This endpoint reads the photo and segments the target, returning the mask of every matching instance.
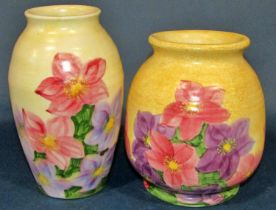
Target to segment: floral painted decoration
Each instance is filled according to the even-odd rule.
[[[115,96],[114,101],[110,104],[109,104],[105,102],[99,103],[95,105],[94,113],[92,117],[92,123],[94,127],[93,132],[92,130],[91,136],[86,139],[85,138],[85,143],[90,144],[98,144],[98,149],[99,151],[103,151],[114,146],[114,133],[118,132],[118,129],[114,129],[116,125],[120,124],[121,114],[121,91],[117,96]]]
[[[186,81],[182,81],[176,91],[175,96],[176,101],[168,105],[165,109],[163,115],[162,122],[167,125],[175,127],[179,127],[180,134],[182,141],[187,141],[196,136],[199,132],[204,122],[205,123],[219,123],[224,121],[228,119],[230,115],[228,111],[221,106],[223,99],[224,91],[220,88],[212,86],[204,87],[197,83],[193,82]]]
[[[72,54],[68,53],[59,53],[55,55],[52,65],[52,74],[54,75],[43,80],[36,90],[36,93],[40,95],[51,102],[49,107],[47,111],[52,114],[64,116],[70,116],[80,111],[83,105],[88,104],[95,104],[99,101],[107,97],[108,97],[108,92],[105,84],[102,79],[105,72],[106,62],[104,59],[100,58],[94,59],[83,65],[78,57]]]
[[[122,99],[122,90],[119,91],[110,104],[103,100],[108,98],[109,94],[103,79],[106,67],[106,61],[100,57],[89,61],[84,65],[77,56],[69,53],[57,53],[54,57],[52,65],[52,76],[45,78],[38,86],[35,93],[50,101],[50,105],[46,111],[53,116],[45,122],[36,114],[24,108],[15,112],[15,120],[20,135],[20,139],[27,158],[34,176],[43,191],[50,196],[61,198],[75,198],[84,197],[97,192],[103,187],[110,169],[120,126]]]
[[[155,115],[147,111],[138,111],[134,126],[134,132],[135,138],[132,146],[133,164],[137,171],[147,180],[151,182],[145,185],[149,192],[165,200],[174,200],[177,205],[189,205],[193,206],[212,205],[219,203],[231,197],[237,192],[237,188],[234,188],[227,193],[218,193],[236,185],[244,180],[256,167],[260,159],[257,155],[250,153],[254,145],[254,141],[249,135],[250,120],[246,119],[239,119],[230,125],[225,123],[229,118],[231,113],[223,107],[224,89],[214,86],[203,86],[198,83],[190,81],[181,81],[175,92],[175,101],[166,106],[163,113]],[[157,186],[178,192],[170,198],[171,194],[170,195]],[[193,195],[185,194],[193,191]]]

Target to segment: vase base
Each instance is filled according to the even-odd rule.
[[[211,206],[219,204],[224,202],[230,199],[235,196],[238,192],[239,190],[239,186],[236,186],[220,193],[208,194],[202,195],[204,194],[194,194],[174,193],[170,192],[163,189],[146,181],[144,181],[144,185],[147,191],[152,195],[164,201],[174,205],[192,207],[198,207]]]
[[[72,200],[76,199],[80,199],[88,197],[93,195],[96,194],[101,191],[105,188],[106,184],[104,183],[105,184],[101,184],[96,188],[92,190],[84,192],[77,191],[77,188],[72,188],[68,190],[64,193],[60,194],[52,194],[45,192],[41,186],[38,187],[39,191],[43,194],[49,197],[56,199]]]

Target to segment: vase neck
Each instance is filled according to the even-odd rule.
[[[179,59],[199,59],[197,60],[204,59],[213,59],[211,60],[217,59],[215,60],[222,59],[239,59],[242,57],[243,57],[244,52],[243,50],[229,51],[203,51],[183,50],[179,50],[165,49],[153,47],[154,55],[160,57],[167,57]]]
[[[41,31],[44,29],[54,29],[59,28],[60,30],[64,30],[82,27],[85,26],[89,27],[90,26],[99,24],[99,16],[101,12],[99,8],[81,5],[56,5],[54,6],[47,6],[32,8],[25,11],[25,15],[27,19],[27,26],[32,27]]]
[[[250,42],[249,38],[244,35],[235,33],[218,31],[198,30],[184,30],[180,31],[169,31],[154,33],[149,37],[149,41],[152,46],[154,50],[154,54],[177,57],[189,58],[189,57],[212,58],[237,58],[243,55],[244,50],[249,46]]]

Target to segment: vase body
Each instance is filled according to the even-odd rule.
[[[34,176],[42,191],[52,197],[69,199],[85,197],[95,193],[103,187],[110,169],[119,132],[123,94],[123,74],[121,62],[117,49],[112,40],[100,24],[99,19],[100,9],[94,7],[75,5],[59,5],[34,8],[30,9],[25,12],[27,19],[27,26],[18,39],[13,52],[9,72],[9,79],[10,95],[16,126],[25,155]]]
[[[143,176],[146,189],[155,196],[163,200],[177,205],[192,206],[205,206],[218,204],[233,197],[238,191],[240,183],[244,181],[254,172],[260,161],[264,147],[265,123],[264,99],[261,87],[255,72],[243,57],[243,51],[249,44],[249,40],[246,36],[234,33],[202,30],[203,31],[171,31],[156,33],[150,36],[149,41],[153,47],[154,53],[141,67],[134,78],[128,96],[125,134],[126,138],[126,149],[130,160],[135,169]]]

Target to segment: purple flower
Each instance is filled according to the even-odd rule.
[[[176,194],[176,198],[180,203],[189,204],[205,203],[211,205],[215,205],[220,203],[224,200],[224,196],[220,194],[208,194],[198,195],[180,194]]]
[[[175,128],[168,127],[164,125],[160,124],[160,116],[155,116],[148,112],[138,112],[137,117],[135,122],[135,126],[134,130],[135,134],[135,140],[133,144],[133,153],[136,160],[135,159],[134,165],[137,170],[142,174],[153,182],[156,183],[160,183],[160,179],[158,174],[150,167],[148,162],[144,155],[145,152],[150,149],[151,140],[150,137],[150,133],[152,130],[157,131],[162,134],[169,138],[173,136],[175,132]]]
[[[99,103],[95,105],[95,109],[92,118],[92,124],[94,127],[93,131],[92,131],[90,136],[86,139],[85,138],[85,143],[92,145],[94,145],[98,144],[98,151],[102,151],[108,148],[110,148],[115,144],[117,140],[117,136],[120,126],[121,114],[122,98],[121,93],[121,89],[114,99],[111,105],[111,106],[107,103],[105,102]]]
[[[103,156],[97,155],[88,156],[83,159],[81,165],[81,169],[80,174],[74,181],[74,186],[81,186],[82,188],[81,192],[92,190],[98,187],[102,180],[104,178],[107,176],[110,170],[113,158],[115,147],[113,147],[104,154]]]
[[[205,141],[207,148],[207,150],[202,157],[197,167],[199,171],[207,173],[217,171],[220,173],[220,177],[224,179],[229,179],[235,172],[240,161],[240,157],[244,155],[249,152],[255,142],[248,136],[249,122],[248,120],[243,119],[236,122],[231,126],[225,124],[215,125],[209,125],[206,132]]]
[[[64,192],[64,190],[70,188],[71,186],[69,182],[65,180],[56,178],[55,168],[52,164],[48,164],[46,161],[42,160],[38,161],[38,162],[30,164],[31,169],[35,178],[37,182],[48,195],[54,197],[63,198],[65,197]]]

